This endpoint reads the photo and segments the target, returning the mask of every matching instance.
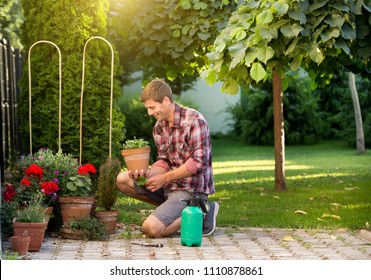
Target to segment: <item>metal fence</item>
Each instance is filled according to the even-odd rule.
[[[1,183],[4,183],[6,170],[9,166],[12,160],[14,160],[17,156],[19,151],[21,151],[17,117],[17,108],[20,89],[18,85],[23,65],[23,59],[19,51],[11,46],[9,41],[0,38],[0,98],[1,102],[0,111],[0,119],[2,126],[0,137],[0,155],[1,167],[0,171]]]

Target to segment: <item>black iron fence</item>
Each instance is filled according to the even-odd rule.
[[[5,39],[0,39],[0,100],[1,104],[0,109],[0,121],[2,125],[0,136],[0,155],[1,167],[0,171],[1,179],[1,183],[3,183],[5,179],[5,172],[13,160],[17,157],[18,153],[21,149],[20,144],[20,138],[18,129],[17,114],[18,96],[19,98],[20,89],[18,85],[23,65],[23,59],[19,51],[11,47],[10,42]]]

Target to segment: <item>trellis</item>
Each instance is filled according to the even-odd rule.
[[[82,67],[82,83],[81,87],[80,108],[80,132],[79,136],[80,140],[80,149],[79,162],[81,165],[82,157],[82,124],[83,102],[84,92],[85,70],[85,62],[86,52],[87,46],[90,41],[94,39],[98,39],[103,41],[109,45],[111,52],[111,67],[110,100],[110,106],[109,129],[109,158],[113,157],[112,156],[112,121],[113,99],[113,89],[114,67],[114,53],[113,48],[110,42],[104,38],[99,36],[95,36],[88,39],[84,45]],[[61,151],[61,130],[62,108],[62,57],[60,49],[56,44],[50,41],[45,40],[41,40],[36,42],[29,48],[28,55],[28,67],[29,89],[29,126],[30,134],[29,132],[30,142],[30,154],[32,154],[32,91],[31,58],[31,52],[33,47],[41,43],[51,44],[58,50],[59,60],[59,88],[58,111],[58,151]]]

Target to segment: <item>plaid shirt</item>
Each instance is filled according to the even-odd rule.
[[[153,137],[158,150],[158,155],[157,160],[152,166],[161,167],[167,170],[175,169],[184,164],[193,175],[183,179],[169,183],[164,188],[171,190],[181,189],[194,191],[207,194],[211,194],[215,192],[213,180],[212,167],[212,160],[211,143],[208,125],[205,119],[200,113],[195,110],[175,104],[174,123],[170,129],[167,121],[157,121],[153,129]]]

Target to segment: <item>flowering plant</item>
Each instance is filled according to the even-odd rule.
[[[18,195],[17,199],[20,204],[26,206],[30,206],[39,196],[39,200],[43,202],[44,206],[48,206],[53,199],[57,201],[57,193],[59,189],[57,182],[57,180],[49,181],[43,177],[44,170],[37,164],[31,164],[30,167],[25,170],[25,174],[21,181],[20,185],[18,189]]]
[[[90,195],[91,189],[91,180],[90,175],[96,173],[95,167],[91,164],[79,165],[77,159],[70,154],[65,154],[61,152],[54,153],[50,149],[41,149],[32,155],[20,157],[20,165],[24,171],[24,176],[21,181],[21,185],[24,186],[19,194],[21,198],[31,198],[35,191],[40,191],[45,197],[53,196],[56,200],[58,196],[86,196]]]

